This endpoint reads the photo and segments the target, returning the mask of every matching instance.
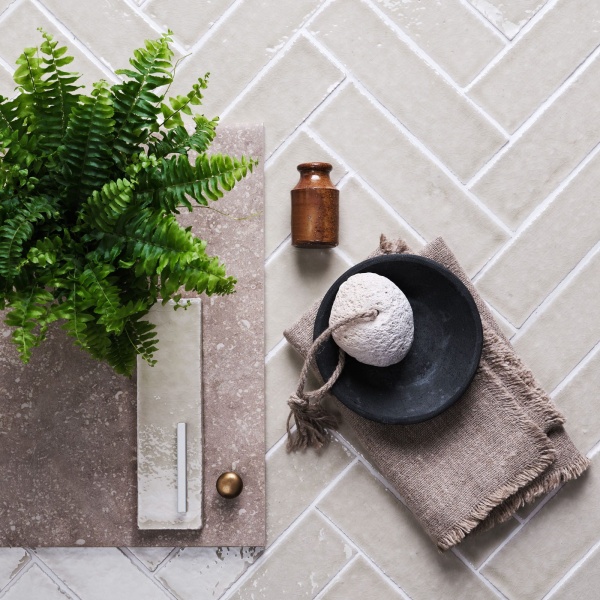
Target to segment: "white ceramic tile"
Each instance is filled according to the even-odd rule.
[[[418,149],[353,86],[347,86],[314,119],[311,124],[328,145],[341,155],[347,164],[356,171],[414,228],[427,240],[443,235],[468,272],[477,271],[507,239],[507,234],[468,197],[463,190]],[[369,221],[368,211],[362,211],[354,216],[358,222]]]
[[[37,554],[76,595],[83,600],[165,600],[165,593],[152,581],[146,576],[121,552],[115,548],[46,548],[36,550]]]
[[[504,136],[418,56],[363,3],[335,1],[311,25],[312,31],[374,95],[393,114],[434,153],[438,156],[463,180],[469,179],[506,141]],[[353,40],[352,44],[347,43],[348,38]]]
[[[0,591],[30,560],[29,556],[25,550],[20,548],[0,548]]]
[[[509,38],[512,39],[520,30],[537,12],[541,7],[545,4],[546,0],[469,0],[470,3],[478,10],[495,26]]]
[[[219,599],[225,591],[247,570],[260,555],[261,551],[254,548],[217,547],[219,548],[185,548],[161,570],[157,576],[159,580],[178,600]]]
[[[461,85],[468,84],[505,45],[500,36],[494,33],[492,28],[487,26],[464,4],[459,0],[447,0],[438,3],[428,2],[408,2],[401,0],[376,0],[377,6],[411,37],[414,41]]]
[[[8,600],[67,600],[73,597],[62,591],[46,574],[45,575],[37,565],[33,565],[7,592],[3,597]]]
[[[138,528],[143,529],[199,529],[202,525],[202,425],[201,358],[202,320],[201,299],[195,298],[189,307],[174,310],[174,302],[170,301],[164,305],[158,303],[148,312],[147,320],[155,325],[159,343],[155,354],[156,364],[151,366],[139,356],[137,364],[138,446]]]
[[[174,548],[152,547],[140,547],[138,548],[131,548],[129,549],[149,570],[154,571],[163,561]]]
[[[559,2],[501,58],[470,91],[470,95],[508,130],[512,132],[547,98],[564,82],[573,71],[600,43],[600,5],[586,0]]]

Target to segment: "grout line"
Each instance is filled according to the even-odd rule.
[[[264,261],[264,268],[266,269],[270,264],[274,260],[281,254],[282,254],[291,242],[291,233],[286,236]]]
[[[600,46],[598,46],[570,73],[554,92],[549,95],[523,122],[510,137],[509,141],[494,155],[490,158],[472,178],[466,184],[469,189],[473,188],[515,145],[543,116],[554,104],[557,99],[566,94],[579,79],[584,76],[587,70],[596,60],[600,52]]]
[[[488,29],[501,41],[506,45],[511,43],[512,41],[506,34],[470,2],[467,0],[458,0],[461,5],[466,9]]]
[[[426,240],[415,228],[406,221],[398,211],[375,190],[371,186],[362,176],[346,163],[345,159],[326,143],[322,139],[314,130],[307,126],[305,133],[314,141],[319,145],[347,170],[348,179],[352,176],[366,192],[370,195],[385,209],[393,216],[401,222],[405,228],[409,230],[418,240],[425,244]]]
[[[549,598],[573,576],[588,559],[592,555],[600,548],[600,539],[574,564],[569,569],[551,589],[543,596],[541,600],[545,600]]]
[[[531,29],[535,27],[540,20],[552,9],[558,4],[560,0],[549,0],[545,5],[540,8],[512,39],[510,44],[500,51],[498,55],[491,60],[473,80],[469,85],[465,87],[465,92],[469,92],[473,86],[475,86],[482,79],[507,55],[509,51],[525,37]]]
[[[161,591],[171,600],[179,600],[173,593],[159,582],[153,575],[153,574],[139,558],[133,554],[129,548],[121,547],[117,548],[123,555],[129,559],[133,566],[149,580],[150,580],[155,587]]]
[[[430,56],[405,32],[377,6],[375,6],[372,0],[362,0],[396,35],[406,46],[444,81],[477,113],[507,139],[510,135],[505,128],[480,106],[470,98],[448,73],[444,68],[443,68]]]
[[[587,455],[586,453],[587,458],[592,459],[600,452],[600,440],[588,451]]]
[[[323,518],[327,520],[330,524],[345,542],[352,546],[356,553],[356,557],[361,556],[380,576],[389,585],[396,591],[400,593],[401,597],[405,600],[411,600],[410,596],[388,575],[383,570],[374,560],[370,558],[368,554],[341,529],[327,514],[317,507],[314,508]],[[330,583],[338,576],[337,575],[328,583]]]
[[[121,81],[114,73],[111,66],[102,59],[98,58],[86,44],[81,40],[55,15],[39,0],[30,0],[43,15],[50,20],[69,41],[75,44],[79,51],[104,73],[112,83],[117,83]]]
[[[593,247],[539,304],[519,328],[516,334],[512,338],[513,344],[523,337],[532,326],[561,293],[562,294],[580,274],[596,257],[600,252],[600,240]]]
[[[279,449],[287,443],[287,432],[285,432],[267,451],[265,454],[265,463],[267,463],[271,456],[276,453]],[[296,430],[296,426],[294,424],[291,429],[291,432],[294,432]]]
[[[346,465],[321,491],[313,500],[277,537],[264,551],[257,561],[250,566],[231,586],[221,598],[221,600],[227,600],[242,587],[247,580],[251,578],[260,566],[264,562],[282,545],[287,537],[298,527],[300,522],[309,514],[311,510],[316,509],[316,505],[325,497],[350,470],[357,462],[356,457]]]
[[[120,0],[123,2],[141,19],[152,29],[161,35],[166,33],[167,29],[161,26],[142,10],[138,4],[132,0]],[[171,43],[173,48],[175,48],[177,52],[184,56],[188,54],[187,50],[176,40],[174,35]]]
[[[38,566],[59,588],[63,592],[69,595],[74,600],[80,600],[80,597],[69,587],[67,583],[57,576],[51,568],[36,554],[36,550],[32,548],[26,548],[31,557],[32,562]]]
[[[508,235],[512,235],[512,230],[473,193],[469,190],[464,182],[432,151],[415,135],[384,105],[374,96],[368,90],[350,71],[346,70],[346,78],[342,89],[346,89],[346,85],[353,84],[357,89],[371,104],[378,112],[394,125],[395,129],[403,134],[405,138],[436,166],[441,171],[492,221]],[[310,36],[313,43],[327,58],[339,68],[343,68],[336,57],[315,38]],[[329,95],[313,112],[310,116],[310,120],[314,119],[328,103]]]
[[[481,573],[476,569],[471,564],[455,545],[450,550],[475,576],[486,587],[495,595],[502,600],[509,600],[498,588]]]
[[[175,558],[186,548],[184,547],[174,547],[170,553],[159,563],[153,572],[154,577],[162,570]]]
[[[265,365],[269,363],[273,358],[287,343],[285,337],[282,337],[272,349],[266,354],[265,359]]]
[[[318,594],[314,596],[312,600],[322,600],[324,597],[333,587],[345,574],[358,560],[361,554],[357,553],[325,584],[325,585]]]
[[[301,36],[306,38],[304,31],[307,26],[335,0],[326,0],[316,9],[299,25],[297,29],[277,51],[274,55],[252,78],[248,83],[236,96],[233,100],[221,113],[221,118],[225,119],[230,112],[238,105],[255,85],[267,75],[269,71],[283,59]]]
[[[586,368],[588,364],[598,356],[600,349],[600,340],[575,366],[557,385],[550,393],[550,397],[554,399],[558,395],[578,376],[580,372]]]
[[[518,227],[512,232],[512,236],[480,269],[473,278],[474,283],[485,274],[488,270],[492,268],[505,253],[510,248],[515,245],[520,237],[541,216],[556,199],[557,197],[561,195],[600,152],[600,143],[598,143],[570,172],[545,199],[538,203],[534,209]]]
[[[493,558],[502,551],[505,546],[522,531],[522,530],[540,511],[563,487],[564,483],[562,483],[544,496],[541,496],[538,505],[527,517],[523,518],[520,523],[491,553],[482,563],[477,570],[481,572]]]
[[[13,5],[16,5],[18,2],[18,0],[10,0],[8,4],[0,11],[0,19],[2,19],[6,13],[10,13],[13,9]]]
[[[11,588],[32,568],[35,563],[30,559],[9,581],[0,591],[0,599],[5,597]],[[79,600],[75,596],[72,600]]]
[[[149,1],[151,0],[141,0],[141,1],[138,6],[139,6],[140,9],[142,9],[151,2]]]

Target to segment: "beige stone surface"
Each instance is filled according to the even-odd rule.
[[[139,547],[137,548],[129,548],[132,554],[138,559],[151,571],[155,571],[158,566],[164,561],[174,548],[162,547]]]
[[[545,4],[544,0],[469,0],[470,3],[495,26],[501,31],[511,40],[521,29],[538,11]]]
[[[427,537],[405,507],[368,472],[363,465],[357,464],[345,476],[316,507],[326,515],[341,529],[397,584],[413,599],[437,598],[441,599],[469,598],[485,599],[496,597],[474,574],[465,570],[460,560],[452,553],[441,554]]]
[[[458,550],[475,568],[479,568],[482,564],[508,537],[520,524],[516,519],[512,518],[494,528],[487,531],[468,536],[460,545]]]
[[[342,576],[332,582],[323,595],[321,600],[346,600],[352,597],[365,600],[399,600],[405,597],[391,582],[375,570],[362,556],[357,556],[345,570]]]
[[[600,134],[599,116],[600,110],[594,98],[600,91],[600,60],[595,59],[576,80],[570,82],[567,88],[494,163],[473,186],[474,193],[507,224],[515,230],[534,210],[570,173],[596,145]]]
[[[520,326],[548,295],[572,270],[600,239],[600,224],[594,212],[594,206],[600,203],[600,154],[596,154],[593,158],[576,177],[522,233],[477,280],[477,287],[493,305],[516,326]],[[570,227],[564,227],[567,221]]]
[[[267,482],[267,509],[268,513],[267,528],[267,544],[269,545],[301,514],[307,505],[311,504],[327,486],[354,458],[348,450],[335,440],[330,443],[326,453],[319,453],[312,450],[302,453],[288,454],[284,445],[280,446],[268,457],[267,464],[269,476]]]
[[[566,581],[563,585],[560,586],[552,596],[555,600],[596,600],[600,586],[600,547],[596,546],[594,550]]]
[[[441,3],[413,2],[405,2],[401,0],[376,0],[376,5],[397,25],[403,30],[436,62],[442,67],[462,86],[467,85],[505,45],[502,37],[482,19],[477,18],[476,14],[459,0],[447,0]],[[448,48],[453,48],[452,52],[448,52]]]
[[[512,133],[545,100],[566,80],[573,71],[600,43],[600,6],[585,0],[574,0],[569,2],[559,2],[536,23],[527,35],[514,44],[506,54],[470,89],[470,95]]]
[[[127,68],[129,59],[133,48],[142,47],[145,39],[157,37],[157,32],[126,3],[119,0],[102,0],[98,2],[81,2],[77,0],[45,0],[44,5],[67,27],[105,64],[112,69]]]
[[[391,238],[403,238],[415,252],[423,245],[422,238],[400,218],[400,214],[390,207],[388,203],[380,199],[363,185],[354,177],[345,180],[344,184],[340,189],[340,249],[354,261],[360,262],[375,249],[378,237],[382,232]],[[365,214],[369,217],[364,220],[356,218],[361,214]]]
[[[64,34],[53,20],[48,19],[31,0],[25,0],[14,5],[13,9],[8,11],[2,22],[2,34],[0,38],[0,57],[6,61],[11,68],[17,68],[15,63],[25,47],[32,46],[39,46],[43,39],[37,28],[41,27],[56,38],[61,46],[66,44],[70,54],[74,59],[67,69],[83,74],[80,80],[82,84],[90,86],[92,82],[106,77],[105,73],[73,43],[71,37]],[[15,84],[10,82],[10,91],[14,90]]]
[[[143,4],[143,11],[158,25],[166,29],[170,28],[174,31],[175,39],[181,43],[187,51],[204,36],[228,7],[232,4],[234,0],[227,0],[223,2],[216,2],[209,0],[179,0],[175,3],[165,0],[151,0]]]
[[[332,164],[331,180],[336,185],[346,172],[345,167],[305,132],[300,132],[267,166],[265,175],[266,179],[266,195],[271,201],[265,216],[265,252],[268,257],[291,233],[291,200],[290,191],[296,184],[299,178],[298,165],[305,162],[327,162]],[[342,217],[345,210],[342,206]]]
[[[268,73],[253,84],[246,93],[227,115],[225,122],[232,124],[243,122],[264,122],[266,133],[266,156],[270,155],[306,118],[312,111],[315,105],[319,105],[344,77],[343,73],[329,61],[305,38],[299,38],[287,52],[288,59],[298,65],[298,71],[290,71],[286,61],[278,62]]]
[[[298,0],[286,4],[285,10],[274,10],[272,3],[267,0],[247,0],[236,4],[234,9],[219,25],[201,45],[193,59],[188,61],[178,70],[179,80],[172,89],[178,93],[185,93],[200,73],[211,71],[211,84],[204,101],[206,114],[211,116],[221,114],[240,94],[253,79],[277,54],[319,5],[319,0]],[[265,112],[260,121],[264,121]],[[252,122],[247,118],[244,122]]]
[[[275,260],[266,265],[266,348],[269,352],[283,337],[283,331],[305,310],[319,297],[325,293],[333,281],[350,266],[337,254],[326,250],[306,250],[295,248],[290,245],[285,246]],[[293,294],[289,293],[290,282],[302,281],[302,285],[297,288]]]
[[[294,528],[277,549],[268,555],[230,598],[234,600],[278,600],[284,598],[292,600],[314,598],[354,554],[354,550],[324,517],[312,509]]]
[[[417,148],[364,96],[353,85],[344,88],[311,122],[311,127],[330,145],[335,148],[349,166],[361,173],[362,177],[426,240],[442,234],[468,271],[472,273],[480,268],[499,248],[508,235],[451,179]],[[368,156],[377,157],[367,161]]]
[[[546,389],[553,390],[562,380],[597,343],[600,335],[600,304],[598,300],[600,293],[600,251],[596,251],[574,276],[547,304],[540,308],[539,315],[523,333],[515,338],[514,345],[526,363],[534,372]]]
[[[594,544],[600,536],[600,512],[598,508],[598,499],[600,492],[600,474],[597,458],[586,475],[581,479],[566,486],[544,506],[537,514],[483,569],[482,574],[510,599],[535,600],[542,598]]]
[[[427,65],[364,4],[337,1],[331,4],[310,26],[317,38],[328,47],[394,115],[435,154],[440,158],[463,180],[469,179],[506,141],[505,137]],[[353,38],[353,45],[346,44],[347,37]],[[375,61],[379,68],[372,68]]]
[[[581,364],[576,374],[562,387],[556,393],[553,398],[559,408],[567,418],[567,429],[576,446],[584,452],[589,452],[600,440],[600,385],[600,351],[597,347]]]

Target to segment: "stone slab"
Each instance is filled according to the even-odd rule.
[[[181,222],[208,243],[207,252],[220,257],[238,280],[235,295],[208,298],[203,305],[203,346],[204,446],[203,503],[204,525],[200,531],[139,531],[137,524],[136,423],[136,379],[122,377],[76,348],[57,326],[51,330],[47,341],[35,351],[29,365],[21,365],[6,326],[0,326],[0,546],[261,546],[265,544],[264,391],[264,175],[264,131],[262,126],[220,128],[212,151],[257,157],[262,165],[217,203],[217,211],[199,207],[180,216]],[[236,500],[225,500],[216,493],[215,482],[221,472],[233,469],[242,474],[245,490]]]

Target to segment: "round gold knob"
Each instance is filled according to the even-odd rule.
[[[243,481],[241,477],[238,473],[232,471],[221,473],[217,480],[216,487],[219,494],[223,497],[229,499],[233,499],[240,495],[243,489]]]

